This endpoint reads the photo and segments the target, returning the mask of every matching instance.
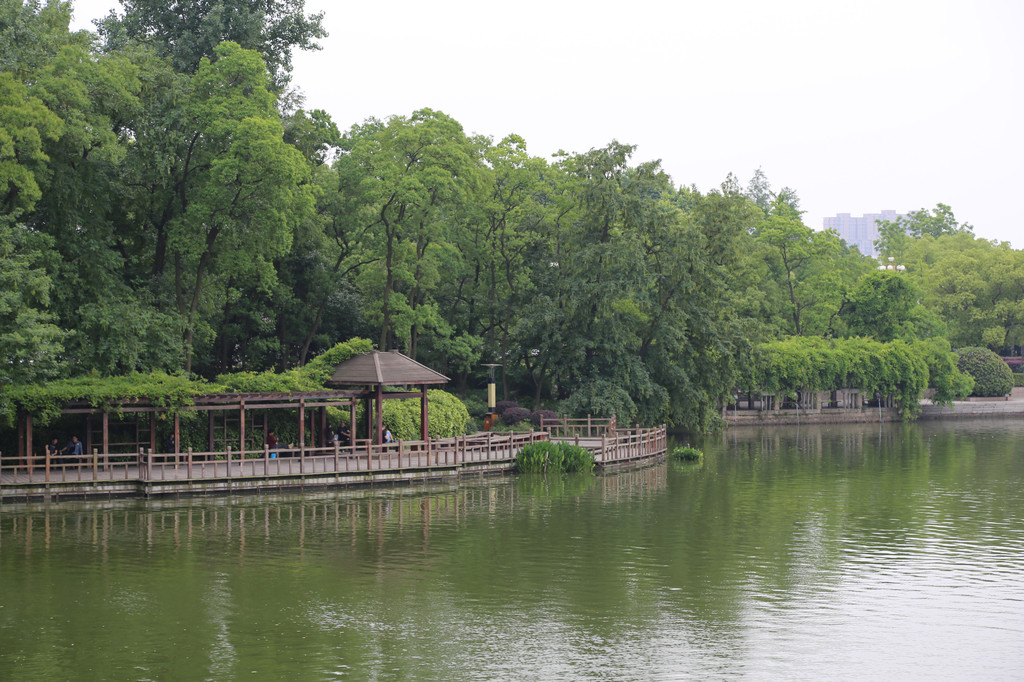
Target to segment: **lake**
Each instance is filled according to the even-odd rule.
[[[628,471],[586,476],[485,478],[426,486],[343,490],[305,495],[84,503],[0,508],[0,679],[233,679],[638,680],[732,678],[773,679],[1024,679],[1024,420],[990,420],[734,430],[693,442],[706,453],[703,463],[663,462]]]

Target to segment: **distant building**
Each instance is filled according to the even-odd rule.
[[[879,236],[877,221],[883,220],[894,221],[898,218],[905,218],[906,214],[900,214],[892,210],[885,210],[879,213],[867,214],[861,217],[854,217],[847,213],[840,213],[833,217],[827,217],[823,219],[823,228],[835,230],[842,239],[852,246],[856,245],[862,254],[877,257],[878,253],[873,243]]]

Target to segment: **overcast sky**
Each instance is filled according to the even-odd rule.
[[[320,52],[296,53],[293,82],[306,94],[306,107],[325,109],[343,130],[371,116],[383,118],[430,106],[460,120],[467,131],[499,138],[513,132],[523,136],[532,154],[546,157],[560,149],[583,152],[614,140],[638,146],[633,162],[659,159],[676,184],[712,189],[732,171],[745,185],[760,166],[776,190],[786,185],[798,191],[806,225],[821,229],[823,217],[841,212],[859,215],[892,209],[902,212],[946,204],[981,237],[1006,241],[1024,249],[1018,193],[1024,185],[1024,75],[1024,4],[1016,0],[856,0],[703,0],[699,2],[522,0],[512,3],[448,0],[344,3],[328,0],[306,0],[307,12],[324,11],[328,36]],[[74,0],[77,27],[91,28],[91,21],[118,6],[115,0]]]

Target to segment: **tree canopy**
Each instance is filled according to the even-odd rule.
[[[445,112],[426,108],[339,126],[327,112],[297,109],[302,96],[287,91],[294,49],[314,49],[324,34],[322,14],[306,14],[303,0],[187,3],[123,0],[122,10],[98,22],[99,35],[69,31],[71,4],[57,1],[0,0],[0,410],[8,410],[12,393],[53,380],[178,376],[230,386],[315,386],[311,375],[341,342],[363,337],[380,349],[397,349],[448,374],[461,395],[483,388],[487,363],[498,364],[502,396],[549,409],[706,429],[736,388],[753,380],[788,391],[798,381],[863,381],[865,389],[895,391],[908,404],[925,383],[952,397],[965,389],[950,347],[979,346],[1018,355],[1024,340],[1024,256],[1007,245],[982,240],[944,204],[881,226],[880,249],[906,266],[906,272],[884,272],[832,233],[808,227],[795,189],[775,189],[761,168],[746,185],[732,175],[708,192],[675,183],[657,161],[635,159],[636,147],[620,142],[546,159],[533,156],[524,138],[475,136]]]

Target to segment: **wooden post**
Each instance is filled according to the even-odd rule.
[[[155,411],[150,413],[150,449],[153,453],[156,449],[156,415]],[[85,445],[86,449],[88,449],[88,445]]]
[[[102,449],[103,453],[109,456],[110,451],[109,440],[109,411],[104,410],[102,414]]]
[[[240,428],[240,457],[243,461],[245,457],[246,418],[245,399],[240,397],[239,406]]]
[[[428,440],[428,409],[427,386],[428,385],[424,384],[421,387],[421,440]]]
[[[366,437],[372,444],[373,440],[373,415],[372,406],[373,400],[371,396],[367,396],[364,401],[365,413],[365,419]]]
[[[375,425],[376,437],[376,442],[381,445],[383,441],[383,385],[378,383],[376,394],[376,421]]]
[[[192,448],[190,446],[187,450],[186,471],[188,480],[192,480],[193,476],[192,474],[193,456]]]
[[[349,426],[350,440],[348,444],[349,445],[354,447],[358,429],[356,419],[356,400],[354,396],[350,398],[350,417]]]
[[[305,397],[300,398],[299,407],[299,441],[300,455],[304,448],[305,442]]]
[[[174,416],[173,430],[174,432],[174,454],[180,453],[180,415],[177,411]],[[189,451],[191,454],[191,447]]]
[[[322,447],[328,447],[327,434],[327,415],[325,406],[321,406],[319,409],[320,421],[320,437],[319,441]]]
[[[26,458],[24,420],[24,414],[19,410],[16,415],[17,425],[17,444],[15,456],[15,467],[14,472],[16,477],[18,468],[22,463],[26,463]]]
[[[215,452],[215,415],[214,411],[210,410],[208,412],[208,443],[207,452]]]
[[[26,447],[25,453],[26,457],[27,469],[30,478],[33,471],[33,461],[34,457],[33,448],[32,417],[31,413],[26,413],[25,431]]]

